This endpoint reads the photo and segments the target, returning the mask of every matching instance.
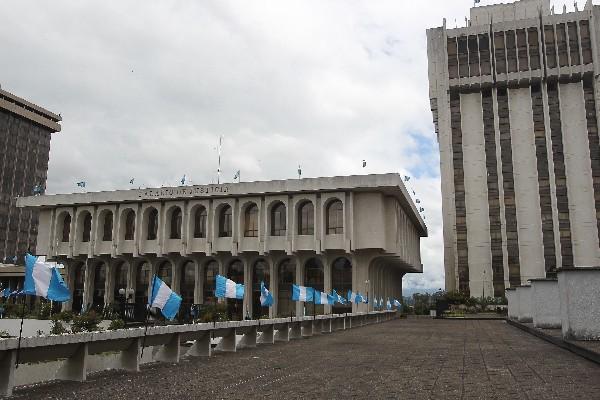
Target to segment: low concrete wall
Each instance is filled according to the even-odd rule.
[[[29,337],[49,335],[51,329],[52,321],[48,320],[28,319],[23,319],[23,330],[22,337]],[[4,319],[0,319],[0,330],[4,330],[8,331],[9,335],[17,337],[19,334],[21,319]],[[107,320],[103,320],[99,326],[104,330],[107,328],[111,322]],[[62,322],[67,329],[70,329],[70,324]],[[38,335],[38,331],[41,331],[41,335]]]
[[[519,322],[532,322],[532,292],[530,286],[520,286],[516,287],[516,291],[518,299],[519,307],[518,314],[517,318]]]
[[[154,361],[176,363],[184,356],[210,356],[213,351],[235,352],[240,349],[255,347],[259,344],[272,344],[276,341],[287,341],[320,334],[329,334],[335,330],[348,329],[369,324],[383,322],[396,317],[396,311],[377,311],[379,312],[327,315],[312,317],[278,318],[263,320],[252,320],[150,327],[144,336],[144,328],[126,329],[111,331],[31,337],[22,338],[19,353],[20,367],[16,368],[18,342],[16,338],[0,339],[0,395],[11,395],[15,385],[27,384],[52,380],[66,380],[85,381],[88,373],[108,369],[124,369],[130,371],[139,371],[140,364]],[[144,342],[146,349],[141,348]]]
[[[509,319],[517,319],[519,312],[519,305],[518,296],[515,288],[507,288],[505,291],[505,296],[507,300],[508,306],[507,305],[508,311],[507,311]]]
[[[532,305],[532,319],[533,323],[536,328],[561,328],[560,305],[558,283],[557,279],[531,279]]]
[[[581,268],[564,269],[558,270],[558,283],[560,299],[560,308],[563,338],[567,339],[586,340],[596,340],[600,339],[600,267],[579,267]]]

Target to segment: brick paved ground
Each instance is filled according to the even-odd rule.
[[[220,353],[210,358],[187,359],[178,364],[156,364],[145,366],[138,374],[113,371],[93,375],[84,383],[62,382],[16,390],[15,398],[32,399],[127,399],[176,398],[180,399],[201,398],[256,399],[260,398],[287,399],[293,398],[446,399],[600,399],[600,367],[575,355],[499,321],[452,321],[421,319],[417,320],[399,320],[306,339],[227,354]]]

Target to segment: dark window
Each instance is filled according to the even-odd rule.
[[[127,240],[132,240],[134,239],[135,229],[135,214],[133,210],[128,210],[127,213],[125,223],[125,234],[124,239]]]
[[[496,68],[497,73],[502,73],[502,74],[506,73],[506,62],[505,41],[504,32],[494,32],[494,52],[495,56]]]
[[[88,242],[90,241],[91,231],[92,217],[90,213],[86,213],[83,220],[82,243],[83,242]]]
[[[102,240],[105,241],[111,241],[112,239],[113,223],[113,215],[112,211],[107,211],[109,212],[106,212],[104,217],[103,232]]]
[[[458,66],[457,49],[457,45],[456,38],[448,38],[447,44],[448,62],[448,68],[449,78],[452,79],[458,78]]]
[[[565,24],[556,24],[556,38],[558,46],[558,51],[559,65],[562,67],[569,65],[568,60],[567,40],[566,35],[566,29]]]
[[[481,65],[481,75],[490,75],[491,73],[490,51],[489,46],[489,38],[487,34],[481,34],[478,36],[479,40],[480,63]]]
[[[176,207],[171,214],[170,229],[170,239],[181,239],[182,217],[182,213],[180,208]]]
[[[200,207],[195,211],[194,222],[194,238],[206,238],[206,229],[207,213],[205,207]]]
[[[244,233],[245,237],[258,237],[258,208],[256,204],[252,204],[245,209]]]
[[[529,53],[530,59],[530,67],[532,70],[539,69],[540,67],[539,41],[539,37],[537,28],[529,28],[527,32],[528,34]]]
[[[517,37],[518,52],[519,66],[519,71],[525,71],[529,70],[528,61],[527,43],[526,30],[524,29],[519,29],[516,31]]]
[[[592,63],[592,54],[590,33],[589,24],[588,20],[581,20],[579,26],[580,24],[580,32],[582,52],[583,59],[583,63],[586,64]]]
[[[352,263],[346,258],[341,257],[335,260],[332,266],[332,288],[340,295],[345,296],[348,291],[352,289]],[[351,309],[351,304],[343,305],[335,304],[333,308],[333,313],[340,313],[349,312]]]
[[[278,291],[277,304],[278,316],[283,317],[291,316],[295,315],[295,303],[291,301],[291,286],[295,283],[296,271],[296,265],[291,259],[285,259],[279,264],[278,271]]]
[[[70,214],[66,214],[63,219],[62,231],[61,240],[63,242],[69,242],[70,232],[71,222],[71,218]]]
[[[299,206],[298,213],[298,235],[314,235],[314,207],[312,202],[306,201]]]
[[[143,307],[144,308],[140,310],[144,313],[148,298],[147,299],[150,275],[150,265],[146,262],[145,262],[137,266],[136,277],[135,298],[135,302],[139,309]]]
[[[157,238],[158,226],[158,211],[154,208],[152,208],[148,215],[148,229],[147,240],[156,240]]]
[[[548,68],[557,68],[556,51],[556,47],[554,29],[553,25],[544,25],[544,38],[546,57],[546,61]]]
[[[219,237],[232,237],[232,209],[229,205],[225,205],[221,210],[219,217]]]
[[[271,236],[284,236],[286,233],[286,208],[283,203],[279,202],[272,208],[271,213]]]
[[[172,267],[170,262],[166,261],[165,261],[158,267],[157,274],[158,278],[162,280],[164,283],[170,287],[172,286]]]
[[[216,300],[214,291],[215,289],[215,282],[216,276],[219,272],[219,267],[217,261],[213,260],[206,264],[204,271],[203,296],[203,304],[216,304]]]
[[[569,45],[571,61],[571,65],[580,65],[581,63],[580,59],[579,46],[578,31],[576,22],[569,22],[567,25],[568,27]]]
[[[125,298],[126,294],[122,295],[118,292],[121,289],[127,290],[128,286],[128,264],[123,262],[118,264],[115,271],[115,282],[113,292],[115,301],[122,302],[126,300]]]
[[[104,300],[106,277],[106,264],[102,263],[96,267],[94,273],[93,295],[92,302],[92,308],[100,312],[104,305]]]
[[[459,71],[459,76],[462,78],[468,77],[469,64],[468,63],[468,45],[466,36],[458,37],[458,49]]]
[[[517,72],[517,61],[516,42],[515,31],[511,30],[505,32],[506,34],[506,47],[508,67],[508,73]]]
[[[472,35],[468,37],[469,64],[470,76],[475,77],[480,75],[479,62],[479,57],[478,40],[476,35]]]
[[[333,200],[327,207],[327,219],[326,223],[327,229],[327,234],[343,234],[343,203],[339,200]]]
[[[261,259],[255,262],[252,275],[252,315],[254,319],[269,315],[269,307],[262,307],[260,303],[260,297],[261,293],[260,288],[260,283],[264,282],[268,290],[272,292],[270,281],[270,275],[269,266],[266,261]]]
[[[239,284],[244,284],[244,266],[242,262],[238,260],[234,260],[236,261],[231,262],[227,270],[226,276],[230,279]],[[227,299],[227,305],[228,313],[232,320],[239,320],[243,319],[244,312],[241,300],[233,299]]]
[[[322,292],[324,289],[324,270],[323,265],[319,259],[315,258],[311,258],[306,262],[305,267],[304,286],[313,288],[317,290]],[[306,310],[307,315],[313,312],[316,314],[322,314],[324,311],[324,305],[310,305],[306,304],[307,309]]]
[[[182,298],[182,302],[184,306],[182,308],[185,312],[189,311],[190,307],[194,302],[195,280],[196,282],[195,273],[195,263],[192,261],[187,261],[183,266],[180,281],[180,294]]]
[[[75,267],[73,297],[72,309],[76,312],[81,312],[83,305],[83,296],[85,280],[85,264],[81,264]]]

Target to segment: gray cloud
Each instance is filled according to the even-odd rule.
[[[215,180],[217,136],[224,135],[223,163],[224,179],[229,182],[238,168],[244,180],[293,178],[300,163],[305,176],[390,172],[419,175],[410,181],[425,206],[430,237],[421,242],[425,274],[406,276],[407,286],[443,287],[441,212],[437,147],[429,112],[425,28],[442,25],[442,19],[462,21],[472,3],[468,0],[392,1],[160,1],[105,1],[101,2],[5,0],[0,3],[2,52],[0,67],[3,88],[63,115],[63,132],[53,135],[47,188],[50,193],[77,191],[74,182],[86,179],[89,190],[108,190],[126,187],[133,176],[138,186],[175,185],[184,173],[197,185]],[[363,170],[361,160],[366,158],[368,166]]]

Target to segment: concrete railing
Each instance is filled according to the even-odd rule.
[[[257,320],[234,321],[149,327],[146,333],[144,358],[147,362],[158,361],[176,363],[184,356],[210,356],[213,351],[221,351],[234,352],[241,348],[254,347],[258,344],[273,344],[277,341],[288,341],[389,320],[396,317],[396,311],[378,311],[365,313],[339,314]],[[23,364],[56,362],[62,360],[53,379],[81,381],[85,381],[89,371],[88,362],[91,356],[107,353],[117,353],[113,368],[135,371],[140,370],[142,344],[144,336],[144,328],[109,331],[22,338],[18,361]],[[18,338],[0,339],[0,396],[11,396],[15,384],[15,379]]]

